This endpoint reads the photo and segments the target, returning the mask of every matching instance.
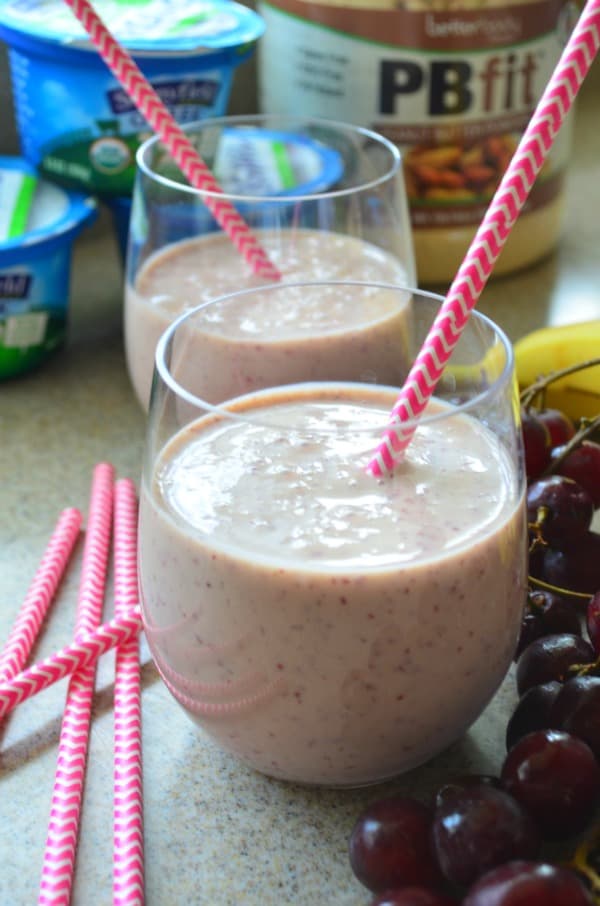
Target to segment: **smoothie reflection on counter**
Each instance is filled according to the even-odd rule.
[[[210,311],[203,326],[203,353],[197,362],[198,376],[186,386],[208,401],[218,403],[233,396],[232,386],[241,386],[235,375],[231,386],[226,378],[229,367],[246,368],[255,375],[255,382],[247,390],[294,381],[296,369],[303,380],[354,378],[361,373],[360,360],[364,359],[364,380],[377,362],[377,382],[399,387],[406,374],[406,340],[410,315],[409,294],[400,306],[397,293],[372,292],[369,303],[356,304],[346,288],[310,291],[304,286],[283,298],[269,299],[251,322],[242,317],[237,322],[231,304],[224,319],[220,320]],[[221,233],[174,243],[151,256],[137,275],[135,287],[127,285],[125,303],[125,337],[127,364],[134,389],[143,407],[148,407],[156,344],[162,333],[180,314],[202,303],[247,287],[260,286],[262,280],[252,274],[228,238]],[[282,229],[258,232],[259,241],[288,284],[302,280],[340,281],[349,280],[407,285],[406,266],[388,252],[361,239],[324,230],[302,229]],[[260,359],[264,380],[257,381],[256,361]],[[332,373],[332,364],[338,362],[337,373]],[[348,362],[352,363],[351,375],[346,372]]]
[[[517,469],[497,438],[473,417],[456,413],[421,423],[402,463],[391,475],[376,481],[365,469],[395,398],[392,390],[336,383],[271,389],[241,397],[227,406],[239,417],[210,413],[179,429],[162,450],[142,486],[140,520],[140,569],[145,628],[157,666],[173,695],[219,744],[254,768],[278,778],[327,785],[358,785],[390,777],[425,761],[459,737],[482,711],[502,680],[513,656],[526,584],[526,528]],[[448,404],[433,400],[427,414],[451,410]]]

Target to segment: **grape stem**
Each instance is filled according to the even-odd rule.
[[[567,672],[569,678],[583,676],[590,676],[588,675],[596,676],[600,675],[600,658],[597,658],[596,660],[590,663],[578,664],[571,664]]]
[[[528,575],[528,581],[530,586],[552,592],[564,597],[573,597],[585,599],[587,602],[595,593],[579,592],[553,585],[533,576]],[[542,531],[542,523],[539,519],[540,512],[546,508],[540,507],[537,514],[538,521],[528,523],[528,530],[534,534],[534,536],[529,547],[529,554],[541,547],[548,547],[548,543],[543,536]]]
[[[600,824],[597,824],[591,834],[587,835],[578,845],[570,861],[566,862],[565,866],[586,877],[592,892],[595,897],[595,902],[599,903],[600,891],[600,861],[597,856],[600,849]]]
[[[535,397],[544,390],[552,383],[575,372],[599,365],[600,365],[600,357],[596,357],[567,367],[542,376],[522,391],[520,395],[520,402],[526,410],[532,403]]]
[[[535,577],[530,575],[528,578],[530,585],[549,591],[564,597],[573,597],[582,599],[588,601],[593,595],[593,593],[587,593],[578,592],[553,585]]]
[[[600,415],[589,421],[583,420],[582,426],[576,433],[567,443],[561,453],[553,460],[550,463],[544,471],[541,477],[545,477],[555,473],[561,465],[572,452],[581,445],[581,444],[587,437],[592,435],[600,426]]]

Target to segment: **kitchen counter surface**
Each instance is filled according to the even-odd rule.
[[[277,782],[255,774],[221,752],[183,714],[162,685],[143,644],[142,675],[146,881],[148,906],[238,906],[313,905],[366,906],[369,898],[350,873],[345,846],[352,824],[366,802],[395,790],[427,797],[444,778],[468,771],[497,772],[503,756],[505,724],[516,697],[510,675],[482,717],[463,739],[425,766],[381,787],[350,791],[308,789]],[[93,464],[110,459],[120,476],[139,480],[145,422],[131,390],[125,368],[120,327],[122,274],[109,222],[104,215],[77,248],[74,271],[71,337],[66,349],[39,371],[0,386],[0,576],[0,638],[6,638],[61,509],[72,504],[86,513]],[[600,316],[600,131],[598,127],[600,72],[597,62],[581,97],[576,119],[563,240],[557,252],[524,273],[489,284],[478,307],[503,326],[513,340],[540,325],[564,323]],[[0,905],[30,906],[37,898],[66,683],[62,682],[20,706],[0,729]],[[99,665],[73,902],[77,906],[111,903],[113,676],[114,655],[107,654]],[[33,656],[37,661],[68,642],[72,634],[81,552],[79,547]],[[105,616],[113,612],[109,594]]]

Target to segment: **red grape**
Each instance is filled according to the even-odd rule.
[[[598,591],[587,604],[586,615],[586,625],[590,640],[597,655],[600,655],[600,591]]]
[[[471,774],[464,774],[454,778],[450,781],[442,785],[438,790],[435,797],[435,809],[444,806],[455,796],[462,793],[465,788],[483,785],[489,785],[498,789],[500,788],[500,779],[494,775]]]
[[[568,556],[564,551],[556,550],[546,547],[542,551],[540,556],[533,567],[530,560],[530,575],[543,581],[557,588],[569,590],[569,575]]]
[[[570,543],[577,540],[579,536],[589,529],[594,515],[594,504],[588,492],[573,480],[560,475],[540,479],[529,486],[527,493],[527,518],[530,523],[539,523],[542,535],[550,544],[560,547],[564,539],[568,539]]]
[[[600,796],[600,768],[590,747],[580,739],[561,731],[546,729],[533,732],[522,738],[507,754],[501,773],[501,780],[504,787],[535,820],[543,836],[548,839],[562,839],[579,832],[585,828],[597,807]]]
[[[562,686],[550,710],[548,726],[563,730],[583,740],[592,750],[598,759],[600,759],[600,677],[594,676],[581,676],[572,678]]]
[[[537,418],[537,414],[532,410],[523,410],[521,414],[526,473],[528,480],[533,480],[539,477],[549,464],[550,460],[551,445],[550,434],[545,425]]]
[[[539,618],[543,626],[544,634],[564,633],[581,634],[581,623],[579,615],[572,604],[564,598],[548,590],[533,590],[528,593],[527,607],[530,612]]]
[[[534,535],[530,530],[529,537],[530,547],[529,552],[528,575],[541,578],[543,569],[544,553],[545,555],[546,546],[542,544],[535,545],[534,547],[531,547],[532,543],[534,540]]]
[[[543,423],[549,432],[551,448],[566,444],[575,434],[575,427],[572,421],[566,414],[561,411],[556,409],[546,408],[547,409],[538,410],[536,414],[539,421]]]
[[[529,592],[515,656],[517,659],[524,649],[536,639],[546,635],[565,633],[577,635],[581,633],[581,623],[579,615],[573,605],[558,595],[546,590],[536,590]]]
[[[432,811],[425,805],[411,798],[395,797],[377,801],[366,809],[358,819],[351,833],[349,844],[350,864],[358,880],[373,892],[377,893],[407,886],[435,887],[440,881],[440,875],[432,851],[430,841]]]
[[[541,622],[536,615],[529,612],[525,612],[522,619],[518,641],[514,656],[514,659],[517,660],[521,654],[531,643],[545,634],[542,630],[541,626]]]
[[[517,688],[520,697],[531,687],[555,680],[562,682],[568,677],[569,668],[576,664],[592,663],[594,659],[594,652],[592,646],[580,636],[572,634],[553,634],[537,639],[528,646],[519,657],[516,669]]]
[[[559,551],[548,547],[544,552],[539,578],[557,587],[591,595],[600,589],[600,534],[589,531],[581,535],[571,546],[565,539]]]
[[[450,883],[465,887],[486,871],[511,859],[522,858],[526,859],[535,858],[539,849],[539,834],[533,821],[515,799],[502,790],[487,784],[464,787],[445,799],[441,806],[435,810],[432,829],[433,846],[443,875]]]
[[[563,687],[558,680],[530,687],[520,699],[515,710],[508,722],[506,732],[506,747],[508,752],[522,737],[533,731],[556,726],[550,720],[550,713],[555,700]]]
[[[600,445],[590,440],[585,440],[569,454],[566,458],[556,469],[557,473],[571,478],[576,481],[589,492],[596,508],[600,507]],[[551,453],[551,459],[556,460],[562,453],[565,447],[556,447]]]
[[[422,887],[406,887],[399,890],[386,892],[378,896],[371,902],[370,906],[457,906],[456,901],[442,894],[428,890]]]
[[[542,863],[514,861],[492,870],[477,881],[463,902],[463,906],[594,906],[593,899],[575,873],[564,868]]]

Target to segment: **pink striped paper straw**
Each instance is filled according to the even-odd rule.
[[[142,620],[139,608],[135,608],[126,614],[101,625],[92,632],[83,634],[77,640],[12,677],[0,683],[0,718],[4,717],[24,701],[34,696],[65,677],[96,663],[99,657],[116,647],[139,635],[142,628]]]
[[[76,508],[67,508],[60,515],[34,577],[23,602],[0,657],[0,681],[11,679],[22,670],[30,654],[41,627],[61,581],[78,537],[82,519],[81,513]]]
[[[134,635],[117,648],[115,667],[114,746],[113,906],[144,906],[144,866],[142,776],[141,700],[138,638]],[[122,479],[115,484],[114,538],[115,614],[120,617],[132,612],[139,600],[137,575],[137,503],[135,485],[128,479]]]
[[[38,906],[67,906],[70,902],[75,862],[88,744],[95,676],[95,662],[74,673],[70,679],[62,724],[47,840],[44,854]],[[75,627],[76,639],[97,629],[100,622],[104,597],[111,533],[113,466],[101,462],[94,468]]]
[[[381,475],[400,460],[416,429],[415,421],[425,408],[477,301],[492,271],[493,267],[520,212],[596,54],[600,44],[600,0],[587,0],[585,7],[485,215],[391,412],[390,423],[383,438],[367,468],[373,475]]]
[[[222,190],[195,149],[124,47],[114,37],[87,0],[65,0],[88,34],[101,56],[148,122],[159,136],[192,186],[209,194],[204,197],[205,203],[217,221],[256,274],[270,280],[280,280],[280,274],[270,261],[245,222],[236,210],[222,195]]]

